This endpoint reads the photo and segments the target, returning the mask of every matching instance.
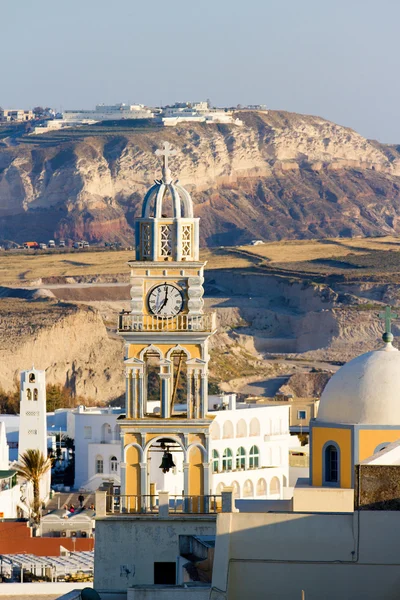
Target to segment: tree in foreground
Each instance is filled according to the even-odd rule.
[[[14,467],[18,475],[23,478],[32,483],[33,487],[33,494],[32,517],[35,523],[40,523],[40,509],[41,505],[40,496],[40,480],[51,468],[51,460],[47,457],[45,457],[41,451],[37,449],[33,450],[29,449],[21,455],[19,461]]]

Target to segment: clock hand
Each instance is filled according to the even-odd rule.
[[[168,289],[166,285],[165,287],[165,297],[163,302],[158,311],[159,314],[161,310],[162,310],[167,303],[168,301]]]

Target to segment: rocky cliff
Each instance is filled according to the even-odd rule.
[[[187,124],[174,128],[158,128],[148,123],[103,124],[34,136],[18,131],[0,130],[0,240],[12,239],[21,242],[29,238],[40,241],[55,237],[74,239],[133,241],[132,219],[138,214],[143,195],[160,171],[159,164],[153,153],[163,140],[168,140],[180,151],[171,166],[181,182],[191,190],[196,207],[196,214],[202,218],[202,245],[223,245],[243,243],[255,238],[270,239],[367,235],[400,232],[400,154],[397,147],[383,145],[367,140],[355,132],[320,118],[276,111],[266,113],[238,112],[244,126]]]
[[[0,303],[0,388],[10,392],[14,389],[19,379],[19,371],[30,368],[34,363],[36,368],[45,369],[47,382],[68,387],[73,394],[79,395],[100,404],[121,395],[123,388],[123,345],[121,340],[108,335],[105,325],[98,311],[90,307],[51,300],[34,301],[12,298],[1,298]]]

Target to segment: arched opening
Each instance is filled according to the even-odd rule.
[[[219,471],[219,455],[218,451],[214,449],[212,452],[212,472],[214,473],[218,473]]]
[[[236,454],[236,469],[239,470],[244,470],[246,467],[246,452],[244,448],[245,447],[239,447]]]
[[[223,426],[223,438],[226,439],[234,438],[234,430],[232,422],[228,420],[228,421],[225,422]]]
[[[29,376],[29,383],[34,383],[36,382],[36,378],[34,373],[30,373]]]
[[[163,491],[167,491],[172,495],[182,495],[184,492],[184,470],[183,466],[184,462],[184,453],[181,443],[178,439],[169,437],[163,438],[156,438],[150,443],[144,458],[147,465],[147,491],[143,493],[149,494],[153,489],[154,492]]]
[[[114,428],[114,441],[120,441],[120,425],[116,424]]]
[[[267,485],[265,479],[261,478],[262,479],[259,479],[257,483],[256,494],[258,496],[266,496],[267,494]]]
[[[188,383],[187,360],[191,358],[185,350],[178,347],[167,354],[167,358],[171,361],[171,408],[170,406],[171,415],[174,413],[183,414],[188,412],[188,408],[187,404],[189,400],[188,395]]]
[[[254,488],[253,484],[251,480],[246,480],[243,487],[243,497],[246,498],[253,497],[254,495]]]
[[[36,401],[38,400],[38,390],[36,387],[34,390],[33,396],[33,400]]]
[[[274,477],[271,479],[270,486],[270,495],[275,495],[280,494],[280,482],[278,477]]]
[[[143,354],[144,368],[144,392],[145,396],[143,400],[144,404],[143,408],[144,414],[154,414],[155,408],[159,414],[161,407],[161,395],[160,372],[160,364],[161,356],[157,349],[151,348]]]
[[[240,486],[238,482],[237,481],[233,481],[232,483],[233,493],[233,498],[236,499],[240,498]]]
[[[249,467],[250,469],[254,469],[259,467],[259,451],[258,447],[254,445],[254,446],[251,447],[249,455]]]
[[[97,455],[95,461],[95,473],[98,474],[102,474],[104,471],[104,463],[103,458],[101,455]]]
[[[112,429],[110,424],[108,423],[104,423],[101,428],[101,442],[104,443],[108,443],[112,441]]]
[[[240,419],[237,424],[236,427],[236,437],[239,438],[243,438],[247,437],[247,425],[244,419]]]
[[[190,447],[188,459],[189,465],[189,495],[194,496],[204,496],[204,478],[203,474],[204,470],[203,465],[203,453],[201,449],[197,446]],[[198,512],[201,512],[199,504]]]
[[[221,495],[222,492],[225,487],[226,487],[224,483],[222,482],[220,482],[217,486],[216,491],[216,495]]]
[[[214,420],[211,425],[210,428],[210,435],[212,440],[217,440],[221,439],[221,432],[219,424]]]
[[[110,459],[110,473],[117,473],[118,469],[118,462],[117,457],[113,456]]]
[[[257,418],[253,418],[250,422],[250,436],[259,436],[260,434],[260,424],[258,419]]]
[[[339,456],[338,447],[331,443],[326,446],[325,450],[324,463],[325,467],[324,478],[325,483],[335,484],[339,484]]]
[[[222,460],[222,470],[225,471],[231,471],[232,469],[232,450],[228,448],[224,450]]]
[[[30,388],[28,388],[27,390],[26,397],[27,395],[27,400],[30,400],[28,401],[32,400],[32,393]]]

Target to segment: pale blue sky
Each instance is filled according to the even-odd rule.
[[[139,102],[151,105],[210,98],[214,105],[227,105],[264,103],[270,108],[319,115],[355,129],[364,135],[385,142],[400,143],[399,107],[400,103],[399,34],[400,0],[206,0],[200,1],[162,0],[70,0],[64,3],[47,0],[0,0],[0,106],[22,108],[48,104],[58,109],[91,108],[98,102]]]

